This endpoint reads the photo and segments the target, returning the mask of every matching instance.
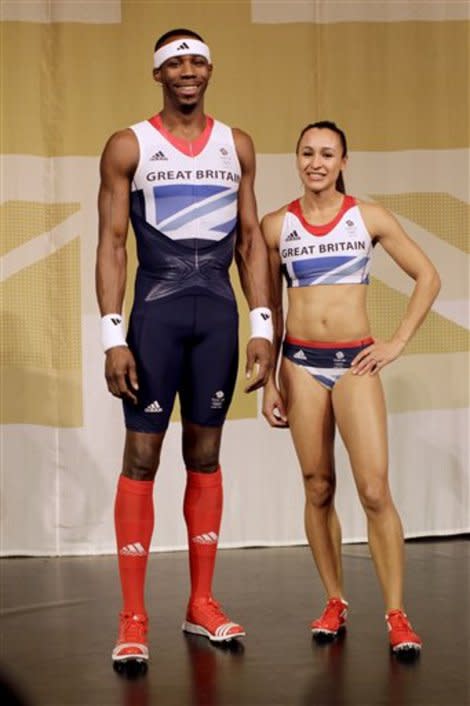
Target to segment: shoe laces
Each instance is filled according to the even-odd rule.
[[[406,614],[401,611],[393,611],[387,615],[388,619],[392,626],[395,630],[406,631],[411,631],[412,629]]]
[[[342,611],[345,607],[341,600],[336,598],[333,598],[328,601],[321,618],[337,617],[338,613]]]
[[[224,622],[229,622],[227,616],[224,614],[220,604],[211,597],[210,596],[204,604],[205,611],[208,617],[212,618],[216,620],[221,620]]]
[[[122,612],[120,615],[121,620],[120,631],[120,638],[129,642],[135,641],[136,642],[144,642],[146,637],[147,629],[147,619],[145,615]]]

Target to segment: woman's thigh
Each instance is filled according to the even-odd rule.
[[[347,372],[336,384],[332,393],[332,403],[336,422],[349,456],[356,484],[360,493],[373,486],[379,487],[387,484],[388,457],[387,421],[385,403],[381,381],[378,375],[357,376]]]
[[[296,451],[304,476],[320,473],[323,477],[334,476],[334,461],[333,457],[334,435],[335,426],[330,391],[317,382],[303,367],[283,358],[280,373],[280,381],[281,393],[286,406],[288,422]]]

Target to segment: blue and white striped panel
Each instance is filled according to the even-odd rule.
[[[292,265],[293,276],[292,279],[298,282],[293,286],[303,286],[325,284],[333,284],[350,283],[351,279],[355,283],[367,284],[369,280],[368,275],[368,270],[369,258],[365,257],[355,257],[338,256],[334,257],[315,258],[295,261]]]
[[[173,240],[186,239],[190,237],[198,237],[203,239],[219,241],[232,231],[236,224],[237,214],[237,191],[226,187],[214,185],[198,185],[182,184],[178,185],[158,186],[154,187],[156,206],[157,225],[158,229]]]

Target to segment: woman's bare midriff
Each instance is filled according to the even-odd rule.
[[[310,287],[288,289],[288,299],[289,303],[286,324],[286,332],[288,336],[304,340],[328,342],[345,342],[361,339],[370,336],[370,326],[367,314],[366,303],[367,285],[353,284],[343,285],[318,285]]]

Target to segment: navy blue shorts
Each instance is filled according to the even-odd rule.
[[[328,343],[302,340],[286,336],[283,345],[283,356],[292,362],[302,367],[316,380],[327,389],[332,390],[336,382],[350,369],[352,361],[363,350],[374,343],[374,339],[370,337],[356,341]]]
[[[135,307],[131,315],[127,342],[136,360],[139,387],[137,404],[123,400],[126,429],[140,432],[162,432],[167,428],[177,392],[179,396],[182,418],[203,426],[221,426],[224,422],[232,397],[238,369],[238,316],[236,303],[227,299],[198,294],[145,303],[143,307]]]

